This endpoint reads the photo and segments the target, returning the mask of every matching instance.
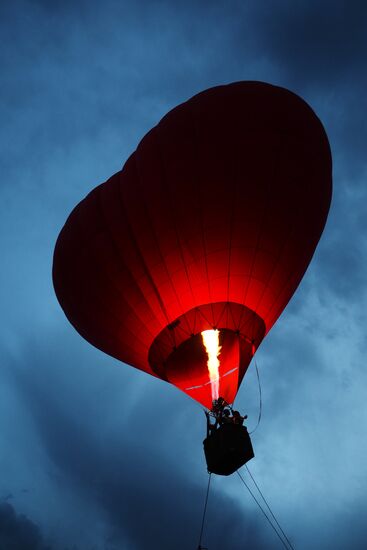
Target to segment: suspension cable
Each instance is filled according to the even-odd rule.
[[[259,372],[256,360],[256,358],[254,358],[254,362],[256,370],[258,384],[259,394],[259,411],[257,423],[253,430],[248,434],[253,434],[258,427],[260,423],[262,414],[262,390],[260,381]]]
[[[199,550],[203,548],[201,545],[203,532],[205,520],[207,505],[209,494],[210,485],[211,479],[211,473],[210,471],[209,475],[207,488],[205,502],[202,520],[200,532],[198,548],[197,550]]]
[[[270,513],[277,525],[287,542],[291,549],[294,550],[294,548],[285,533],[275,516],[270,507],[263,494],[254,478],[246,464],[245,466],[252,480],[263,500]]]
[[[270,519],[261,505],[243,478],[238,470],[237,469],[237,473],[243,483],[251,495],[263,514],[276,534],[279,539],[284,547],[288,550],[289,550],[289,547],[280,535]],[[294,550],[292,546],[291,545],[292,550]]]

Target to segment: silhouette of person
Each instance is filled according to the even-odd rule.
[[[230,411],[227,408],[223,410],[223,411],[221,419],[221,423],[222,425],[227,424],[231,424],[233,423],[233,419],[230,415]]]
[[[245,419],[249,418],[248,417],[247,415],[241,416],[239,412],[240,411],[233,411],[233,423],[236,425],[243,425]]]

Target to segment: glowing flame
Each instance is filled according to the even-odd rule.
[[[221,346],[219,344],[219,330],[207,330],[202,332],[202,338],[208,357],[207,365],[211,384],[212,400],[217,400],[219,396],[219,368],[220,362],[218,358],[221,350]]]

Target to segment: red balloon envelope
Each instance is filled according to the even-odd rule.
[[[73,210],[59,236],[54,253],[53,277],[56,294],[67,317],[79,333],[96,347],[124,362],[173,384],[207,407],[220,395],[232,403],[255,351],[294,293],[311,259],[325,224],[331,197],[331,156],[327,137],[321,123],[309,106],[296,95],[282,88],[259,82],[240,82],[205,90],[169,112],[143,139],[122,170],[97,187]]]

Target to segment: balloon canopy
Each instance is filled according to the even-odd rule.
[[[303,100],[286,89],[259,82],[238,82],[205,90],[169,112],[142,140],[121,171],[96,188],[74,208],[58,238],[54,252],[53,278],[55,291],[66,316],[79,333],[93,345],[123,362],[172,383],[208,408],[219,395],[232,403],[254,353],[294,293],[311,259],[325,224],[331,200],[331,156],[328,140],[320,120]]]

